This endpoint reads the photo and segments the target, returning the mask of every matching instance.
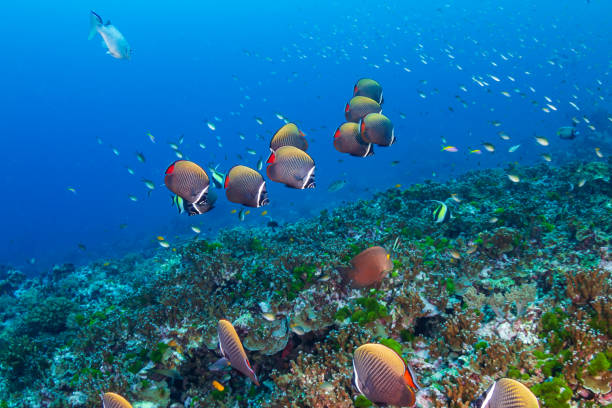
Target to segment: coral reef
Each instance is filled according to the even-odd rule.
[[[100,389],[122,393],[138,407],[347,407],[371,405],[351,388],[352,352],[364,342],[381,342],[397,351],[413,368],[424,389],[418,396],[420,406],[465,408],[499,377],[515,378],[534,390],[543,408],[603,406],[610,403],[611,325],[612,321],[610,237],[612,233],[610,162],[568,164],[558,168],[543,165],[515,168],[523,182],[512,184],[501,169],[473,172],[446,183],[424,182],[403,190],[395,188],[334,210],[325,210],[315,218],[281,226],[225,229],[212,241],[197,239],[148,257],[141,254],[79,266],[62,265],[33,280],[8,267],[0,272],[0,407],[98,407]],[[218,359],[216,325],[221,317],[233,322],[262,385],[257,387],[235,369],[215,373],[207,368]],[[387,249],[394,266],[377,288],[352,288],[343,272],[355,254],[376,244]],[[460,200],[450,204],[453,218],[441,224],[431,222],[431,200],[445,200],[453,194]],[[574,187],[585,176],[589,180],[583,188]],[[222,391],[212,386],[213,380],[223,384]]]

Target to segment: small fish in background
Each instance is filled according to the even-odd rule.
[[[225,388],[222,384],[215,380],[213,380],[212,385],[214,389],[220,392],[222,392],[226,389]]]
[[[393,268],[393,264],[390,259],[390,255],[383,247],[377,246],[373,246],[362,251],[351,259],[351,267],[343,271],[346,277],[350,281],[353,288],[364,288],[379,287],[384,278]]]
[[[258,125],[263,125],[263,123],[264,123],[262,119],[258,117],[255,117],[255,120]]]
[[[449,219],[451,215],[447,205],[443,202],[435,200],[430,200],[438,204],[438,206],[433,210],[432,215],[433,221],[437,224],[445,222]]]
[[[218,164],[213,167],[209,164],[208,168],[211,174],[211,179],[215,188],[222,189],[224,186],[224,182],[226,175],[218,170],[218,168],[220,164]]]
[[[486,142],[484,142],[483,145],[484,148],[489,152],[493,153],[495,150],[495,148],[493,144]]]
[[[151,142],[155,144],[156,142],[156,140],[154,136],[149,132],[146,133],[148,134],[146,134]]]
[[[549,144],[549,143],[548,139],[542,136],[535,136],[534,138],[537,143],[543,146],[548,146]]]
[[[77,245],[79,249],[83,250],[81,251],[85,251],[87,250],[86,246],[82,243],[78,243],[78,245]]]
[[[454,146],[448,145],[450,146],[443,146],[441,150],[442,151],[453,152],[457,152],[458,150],[458,148]]]
[[[294,123],[288,123],[279,128],[270,141],[270,150],[272,153],[282,146],[293,146],[301,150],[306,151],[308,148],[308,144],[304,134]]]
[[[138,198],[136,196],[132,195],[128,195],[128,197],[131,201],[136,202],[138,201]]]
[[[155,185],[153,181],[146,179],[143,178],[142,180],[145,185],[148,190],[149,188],[149,193],[153,190],[155,189]]]
[[[596,147],[595,150],[596,155],[600,158],[603,158],[604,157],[599,147]]]
[[[215,124],[210,121],[208,121],[207,120],[206,125],[211,131],[215,131],[216,129],[216,128]]]
[[[257,162],[256,167],[258,171],[261,171],[263,167],[263,161],[261,157],[260,157]]]
[[[502,378],[495,382],[477,400],[472,402],[470,406],[476,408],[539,408],[539,404],[537,399],[533,393],[523,384],[515,380],[506,378]]]
[[[355,96],[346,104],[345,109],[345,115],[347,122],[353,122],[357,123],[365,116],[370,113],[381,113],[382,109],[380,105],[375,101],[369,98],[361,96]]]
[[[512,153],[516,151],[521,145],[519,143],[518,145],[514,145],[509,148],[508,151],[510,153]]]
[[[567,140],[571,140],[575,138],[579,133],[576,129],[575,127],[569,126],[565,126],[560,128],[557,130],[557,135],[562,139]]]
[[[510,137],[506,132],[502,131],[501,131],[499,132],[498,133],[498,134],[502,140],[509,140],[510,138]]]
[[[269,204],[265,182],[260,173],[253,169],[242,165],[238,165],[231,168],[226,177],[224,185],[227,199],[231,202],[240,204],[251,207],[261,207]]]
[[[545,162],[550,162],[552,161],[552,157],[548,154],[542,154],[541,156],[543,160],[547,161]]]
[[[76,195],[77,193],[75,188],[73,187],[69,187],[71,186],[67,187],[67,191],[68,191]]]
[[[145,158],[144,154],[143,154],[139,152],[136,153],[136,154],[138,161],[142,162],[140,163],[144,163],[146,162],[146,158]]]
[[[329,185],[327,190],[330,192],[334,192],[338,191],[343,188],[346,184],[347,183],[346,180],[336,180]]]
[[[91,10],[90,19],[90,30],[88,38],[90,40],[94,37],[96,33],[99,33],[103,40],[107,48],[107,53],[115,58],[129,60],[131,56],[132,51],[126,39],[119,31],[116,27],[112,25],[110,21],[104,23],[101,17]]]
[[[507,175],[510,181],[513,181],[511,182],[516,183],[520,182],[520,177],[518,175],[509,173],[511,174],[509,174]]]
[[[246,150],[248,154],[255,155],[257,154],[256,150],[251,148],[247,148]]]
[[[238,213],[238,218],[241,222],[245,220],[246,214],[246,213],[242,208]]]
[[[338,127],[334,134],[334,146],[336,150],[342,153],[347,153],[353,156],[360,157],[365,157],[373,155],[374,151],[371,143],[364,144],[359,136],[360,132],[359,124],[352,122],[346,122]]]
[[[298,189],[315,188],[315,180],[314,176],[315,170],[315,164],[312,158],[305,152],[293,146],[283,146],[278,149],[272,154],[268,160],[267,173],[268,178],[273,181],[285,184],[286,186]]]
[[[183,198],[175,194],[171,196],[172,206],[176,206],[178,210],[179,214],[181,214],[186,211],[185,210],[184,202]]]
[[[232,324],[228,320],[219,319],[217,330],[220,350],[223,357],[209,367],[210,371],[218,371],[230,365],[237,370],[249,378],[256,386],[260,385],[255,373],[250,364],[238,335]]]
[[[199,227],[195,226],[191,226],[191,229],[194,233],[199,234],[201,233],[201,229]]]
[[[378,113],[370,113],[360,120],[360,131],[359,136],[364,144],[372,143],[381,146],[390,146],[396,142],[396,138],[394,132],[394,127],[392,123],[385,115]]]
[[[382,86],[376,81],[372,79],[367,78],[363,78],[358,80],[354,87],[353,96],[363,96],[372,99],[380,105],[384,104],[383,91]]]
[[[475,154],[479,155],[483,153],[482,152],[480,149],[471,149],[469,152],[469,154]]]
[[[132,408],[132,406],[125,398],[118,394],[110,392],[107,392],[102,395],[103,408]]]
[[[212,200],[207,200],[207,196],[209,188],[209,178],[206,172],[199,166],[193,162],[185,160],[177,160],[166,169],[164,181],[168,189],[173,193],[183,198],[186,211],[190,216],[203,213],[209,211],[213,206]]]
[[[405,407],[414,407],[416,400],[416,394],[421,388],[411,367],[405,363],[401,356],[391,349],[381,344],[369,343],[356,348],[353,358],[353,372],[352,383],[356,390],[374,403],[380,405],[391,405]]]

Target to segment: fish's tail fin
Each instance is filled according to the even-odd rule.
[[[103,25],[102,18],[97,14],[93,11],[91,11],[90,16],[90,28],[88,38],[88,40],[90,40],[94,37],[97,32],[98,28]]]

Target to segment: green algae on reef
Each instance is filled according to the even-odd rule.
[[[612,321],[610,237],[612,233],[612,191],[609,162],[569,164],[558,169],[543,165],[513,169],[521,174],[521,183],[511,183],[501,169],[472,172],[450,182],[417,184],[405,190],[393,189],[333,211],[322,211],[319,217],[274,228],[236,228],[222,231],[214,242],[195,240],[172,252],[162,251],[150,259],[138,254],[76,268],[70,265],[58,266],[41,278],[29,279],[12,268],[0,268],[0,407],[100,407],[99,390],[119,391],[137,406],[184,407],[348,407],[368,405],[351,389],[352,353],[361,343],[380,342],[396,350],[414,369],[425,390],[418,395],[418,407],[464,407],[501,376],[515,378],[532,389],[543,407],[599,406],[610,402],[611,325]],[[255,387],[237,371],[210,372],[207,367],[217,359],[216,323],[222,317],[234,324],[263,386]],[[353,255],[374,244],[389,250],[394,268],[378,289],[351,289],[342,272]],[[431,222],[431,200],[446,200],[453,193],[462,200],[448,204],[454,217],[441,225]],[[212,388],[213,379],[224,384],[223,392]],[[579,189],[577,182],[586,177],[588,182]]]

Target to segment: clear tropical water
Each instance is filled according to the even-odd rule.
[[[13,2],[3,6],[2,40],[0,133],[2,142],[0,262],[36,274],[54,264],[116,257],[127,252],[158,248],[156,237],[160,234],[170,241],[190,238],[194,224],[209,236],[220,228],[241,223],[221,189],[215,210],[193,218],[178,214],[163,183],[163,171],[176,157],[169,144],[184,136],[180,149],[185,156],[203,165],[214,163],[225,171],[237,163],[255,167],[258,158],[267,159],[269,138],[284,123],[276,117],[277,112],[305,131],[316,166],[317,189],[299,192],[268,181],[270,206],[252,211],[243,222],[249,226],[298,219],[398,184],[405,186],[427,179],[447,179],[470,169],[539,161],[544,148],[533,141],[534,134],[548,137],[554,163],[583,150],[594,157],[587,137],[563,142],[554,132],[578,117],[581,136],[593,133],[581,118],[609,105],[610,27],[611,3],[603,1],[544,1],[535,2],[494,1],[385,1],[370,3],[313,1],[304,3],[262,2],[103,2]],[[398,142],[390,148],[377,148],[375,156],[362,160],[337,153],[332,146],[332,133],[343,121],[343,110],[357,78],[372,77],[384,86],[384,112],[394,123]],[[89,9],[115,24],[135,50],[130,62],[106,56],[98,36],[87,42]],[[326,189],[335,180],[346,180],[346,186],[335,193]],[[495,143],[495,155],[483,151],[482,141]],[[155,188],[149,195],[142,179],[154,180]],[[440,150],[445,144],[459,147],[457,154]],[[504,130],[512,139],[503,142],[496,133]],[[142,152],[147,162],[137,161],[136,152]],[[482,149],[483,155],[469,154],[470,149]],[[521,147],[512,154],[507,149],[519,143]],[[206,127],[208,120],[216,126],[215,132]],[[147,132],[155,136],[155,144],[148,139]]]

